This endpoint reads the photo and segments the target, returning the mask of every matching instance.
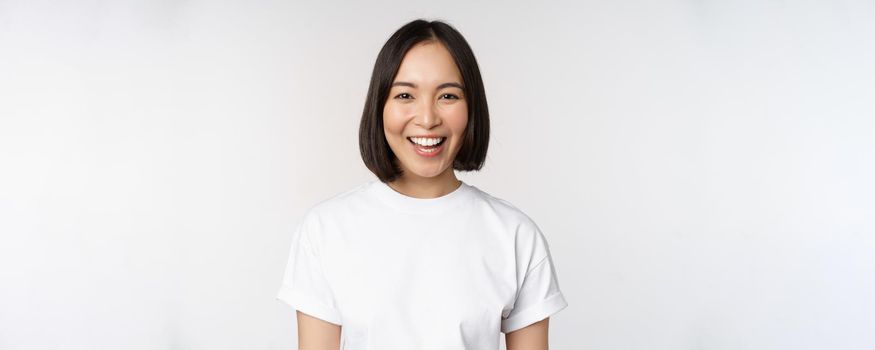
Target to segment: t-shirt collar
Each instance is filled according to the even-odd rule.
[[[461,183],[459,187],[449,193],[437,198],[417,198],[408,196],[398,192],[378,179],[375,179],[370,181],[370,188],[382,201],[396,209],[407,212],[427,214],[440,212],[450,208],[455,207],[464,201],[472,190],[471,186],[460,180]]]

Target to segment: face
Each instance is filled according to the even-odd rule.
[[[435,41],[430,41],[417,44],[408,51],[403,59],[392,85],[383,110],[383,119],[384,131],[388,143],[398,159],[405,176],[434,177],[453,171],[453,161],[460,147],[467,123],[467,105],[462,83],[461,75],[451,55],[443,45]]]

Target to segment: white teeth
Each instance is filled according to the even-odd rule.
[[[410,137],[410,140],[419,145],[424,146],[432,146],[440,142],[444,139],[443,137],[437,138],[426,138],[414,137]]]

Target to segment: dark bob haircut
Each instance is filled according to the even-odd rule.
[[[391,86],[406,53],[419,42],[438,41],[448,50],[461,74],[468,111],[468,120],[461,146],[453,162],[453,169],[463,171],[480,170],[485,162],[489,138],[489,115],[484,86],[474,54],[464,37],[456,29],[441,21],[427,21],[418,19],[404,25],[393,34],[383,46],[377,57],[372,74],[359,129],[359,145],[362,158],[366,166],[384,183],[393,181],[401,176],[402,172],[396,156],[390,147],[385,137],[383,123],[383,111]]]

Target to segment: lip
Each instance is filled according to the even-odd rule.
[[[439,135],[433,134],[429,134],[425,135],[414,135],[408,136],[408,138],[412,137],[429,138],[445,138],[446,136]]]
[[[443,150],[448,141],[445,141],[438,146],[436,148],[434,151],[430,152],[423,151],[421,147],[412,142],[407,143],[412,147],[414,152],[419,155],[426,158],[431,158],[436,156],[440,154]]]

